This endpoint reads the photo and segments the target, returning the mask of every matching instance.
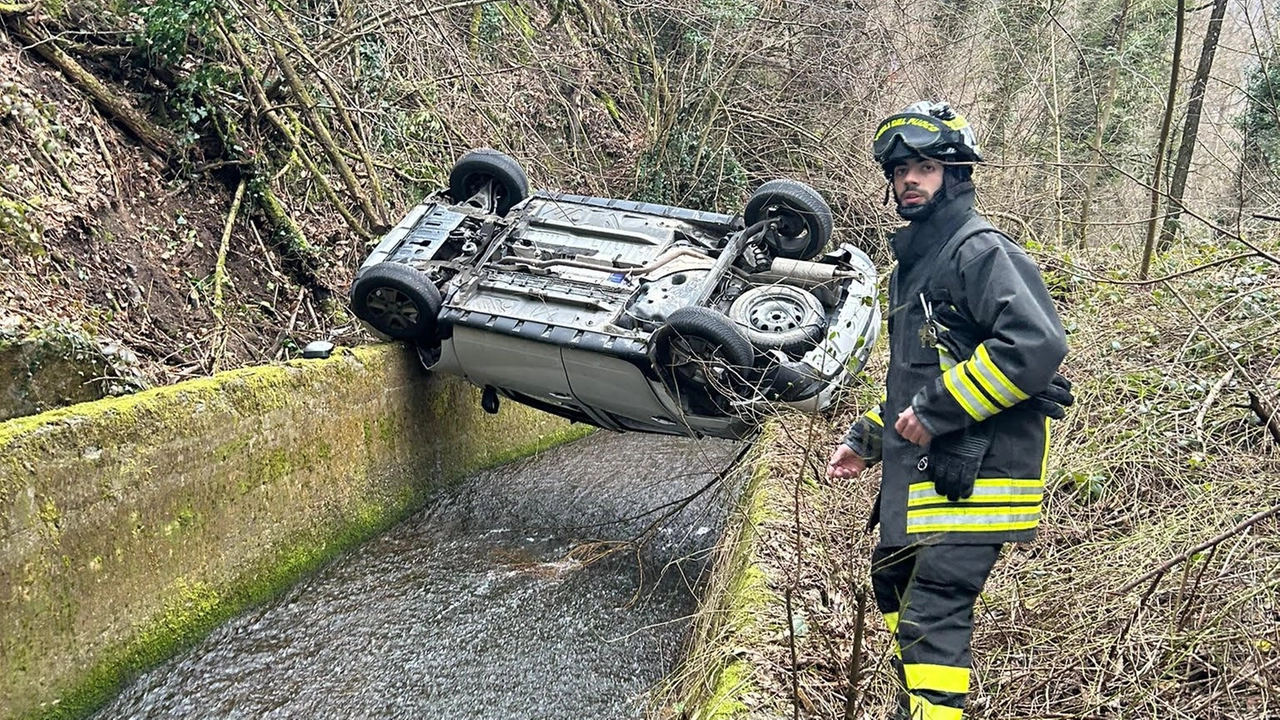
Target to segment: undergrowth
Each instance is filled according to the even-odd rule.
[[[1264,258],[1248,258],[1151,286],[1097,282],[1132,260],[1121,248],[1092,252],[1090,269],[1070,262],[1065,252],[1037,251],[1069,330],[1070,352],[1062,371],[1075,383],[1076,404],[1055,424],[1040,538],[1031,543],[1007,547],[977,606],[974,679],[966,718],[1271,718],[1280,708],[1280,566],[1274,486],[1279,446],[1254,408],[1273,409],[1280,385],[1278,336],[1270,330],[1280,309],[1274,283],[1280,268]],[[791,622],[781,600],[759,609],[758,626],[792,628],[733,649],[751,665],[746,716],[841,718],[886,717],[894,694],[887,630],[869,601],[858,680],[849,682],[859,592],[868,592],[868,560],[876,535],[863,530],[879,478],[876,469],[853,481],[826,480],[824,466],[830,448],[875,393],[869,387],[814,431],[807,416],[784,417],[763,461],[772,469],[761,488],[772,511],[753,528],[761,537],[757,556],[774,597],[792,596]],[[1227,256],[1240,248],[1188,249],[1166,260],[1168,274]],[[887,359],[883,342],[867,374],[881,379]]]

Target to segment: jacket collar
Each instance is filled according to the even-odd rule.
[[[915,221],[895,233],[890,242],[893,253],[901,266],[911,266],[923,259],[936,253],[942,246],[973,214],[974,187],[970,181],[950,185],[947,189],[948,196],[929,217],[921,221]]]

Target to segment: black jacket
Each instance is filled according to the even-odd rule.
[[[899,547],[922,541],[964,544],[1031,540],[1035,535],[1039,520],[1048,445],[1048,418],[1018,405],[1047,387],[1067,352],[1065,334],[1036,265],[1023,251],[974,212],[972,184],[962,183],[931,216],[896,233],[891,242],[898,264],[891,279],[889,312],[890,362],[884,401],[854,424],[844,442],[872,463],[883,460],[880,506],[881,543]],[[954,503],[939,495],[926,475],[928,448],[910,444],[892,428],[899,413],[909,406],[934,437],[978,423],[990,423],[993,440],[982,463],[973,496]]]

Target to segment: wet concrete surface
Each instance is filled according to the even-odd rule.
[[[402,524],[299,583],[280,598],[227,623],[194,648],[138,679],[94,718],[439,718],[620,719],[645,717],[650,688],[677,663],[710,550],[747,473],[736,471],[667,520],[641,549],[630,548],[593,562],[581,561],[615,541],[631,540],[730,465],[742,445],[722,440],[692,440],[600,432],[586,439],[471,477]]]

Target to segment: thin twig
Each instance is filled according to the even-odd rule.
[[[1157,578],[1179,563],[1185,561],[1193,555],[1215,546],[1231,538],[1264,520],[1280,513],[1280,504],[1276,504],[1269,509],[1259,512],[1226,531],[1186,551],[1139,577],[1134,579],[1120,587],[1114,594],[1121,595],[1126,593],[1147,580]]]
[[[1204,420],[1209,409],[1221,391],[1234,375],[1236,368],[1229,368],[1228,370],[1210,390],[1196,415],[1195,421],[1195,425],[1198,435],[1203,436],[1203,428]]]

